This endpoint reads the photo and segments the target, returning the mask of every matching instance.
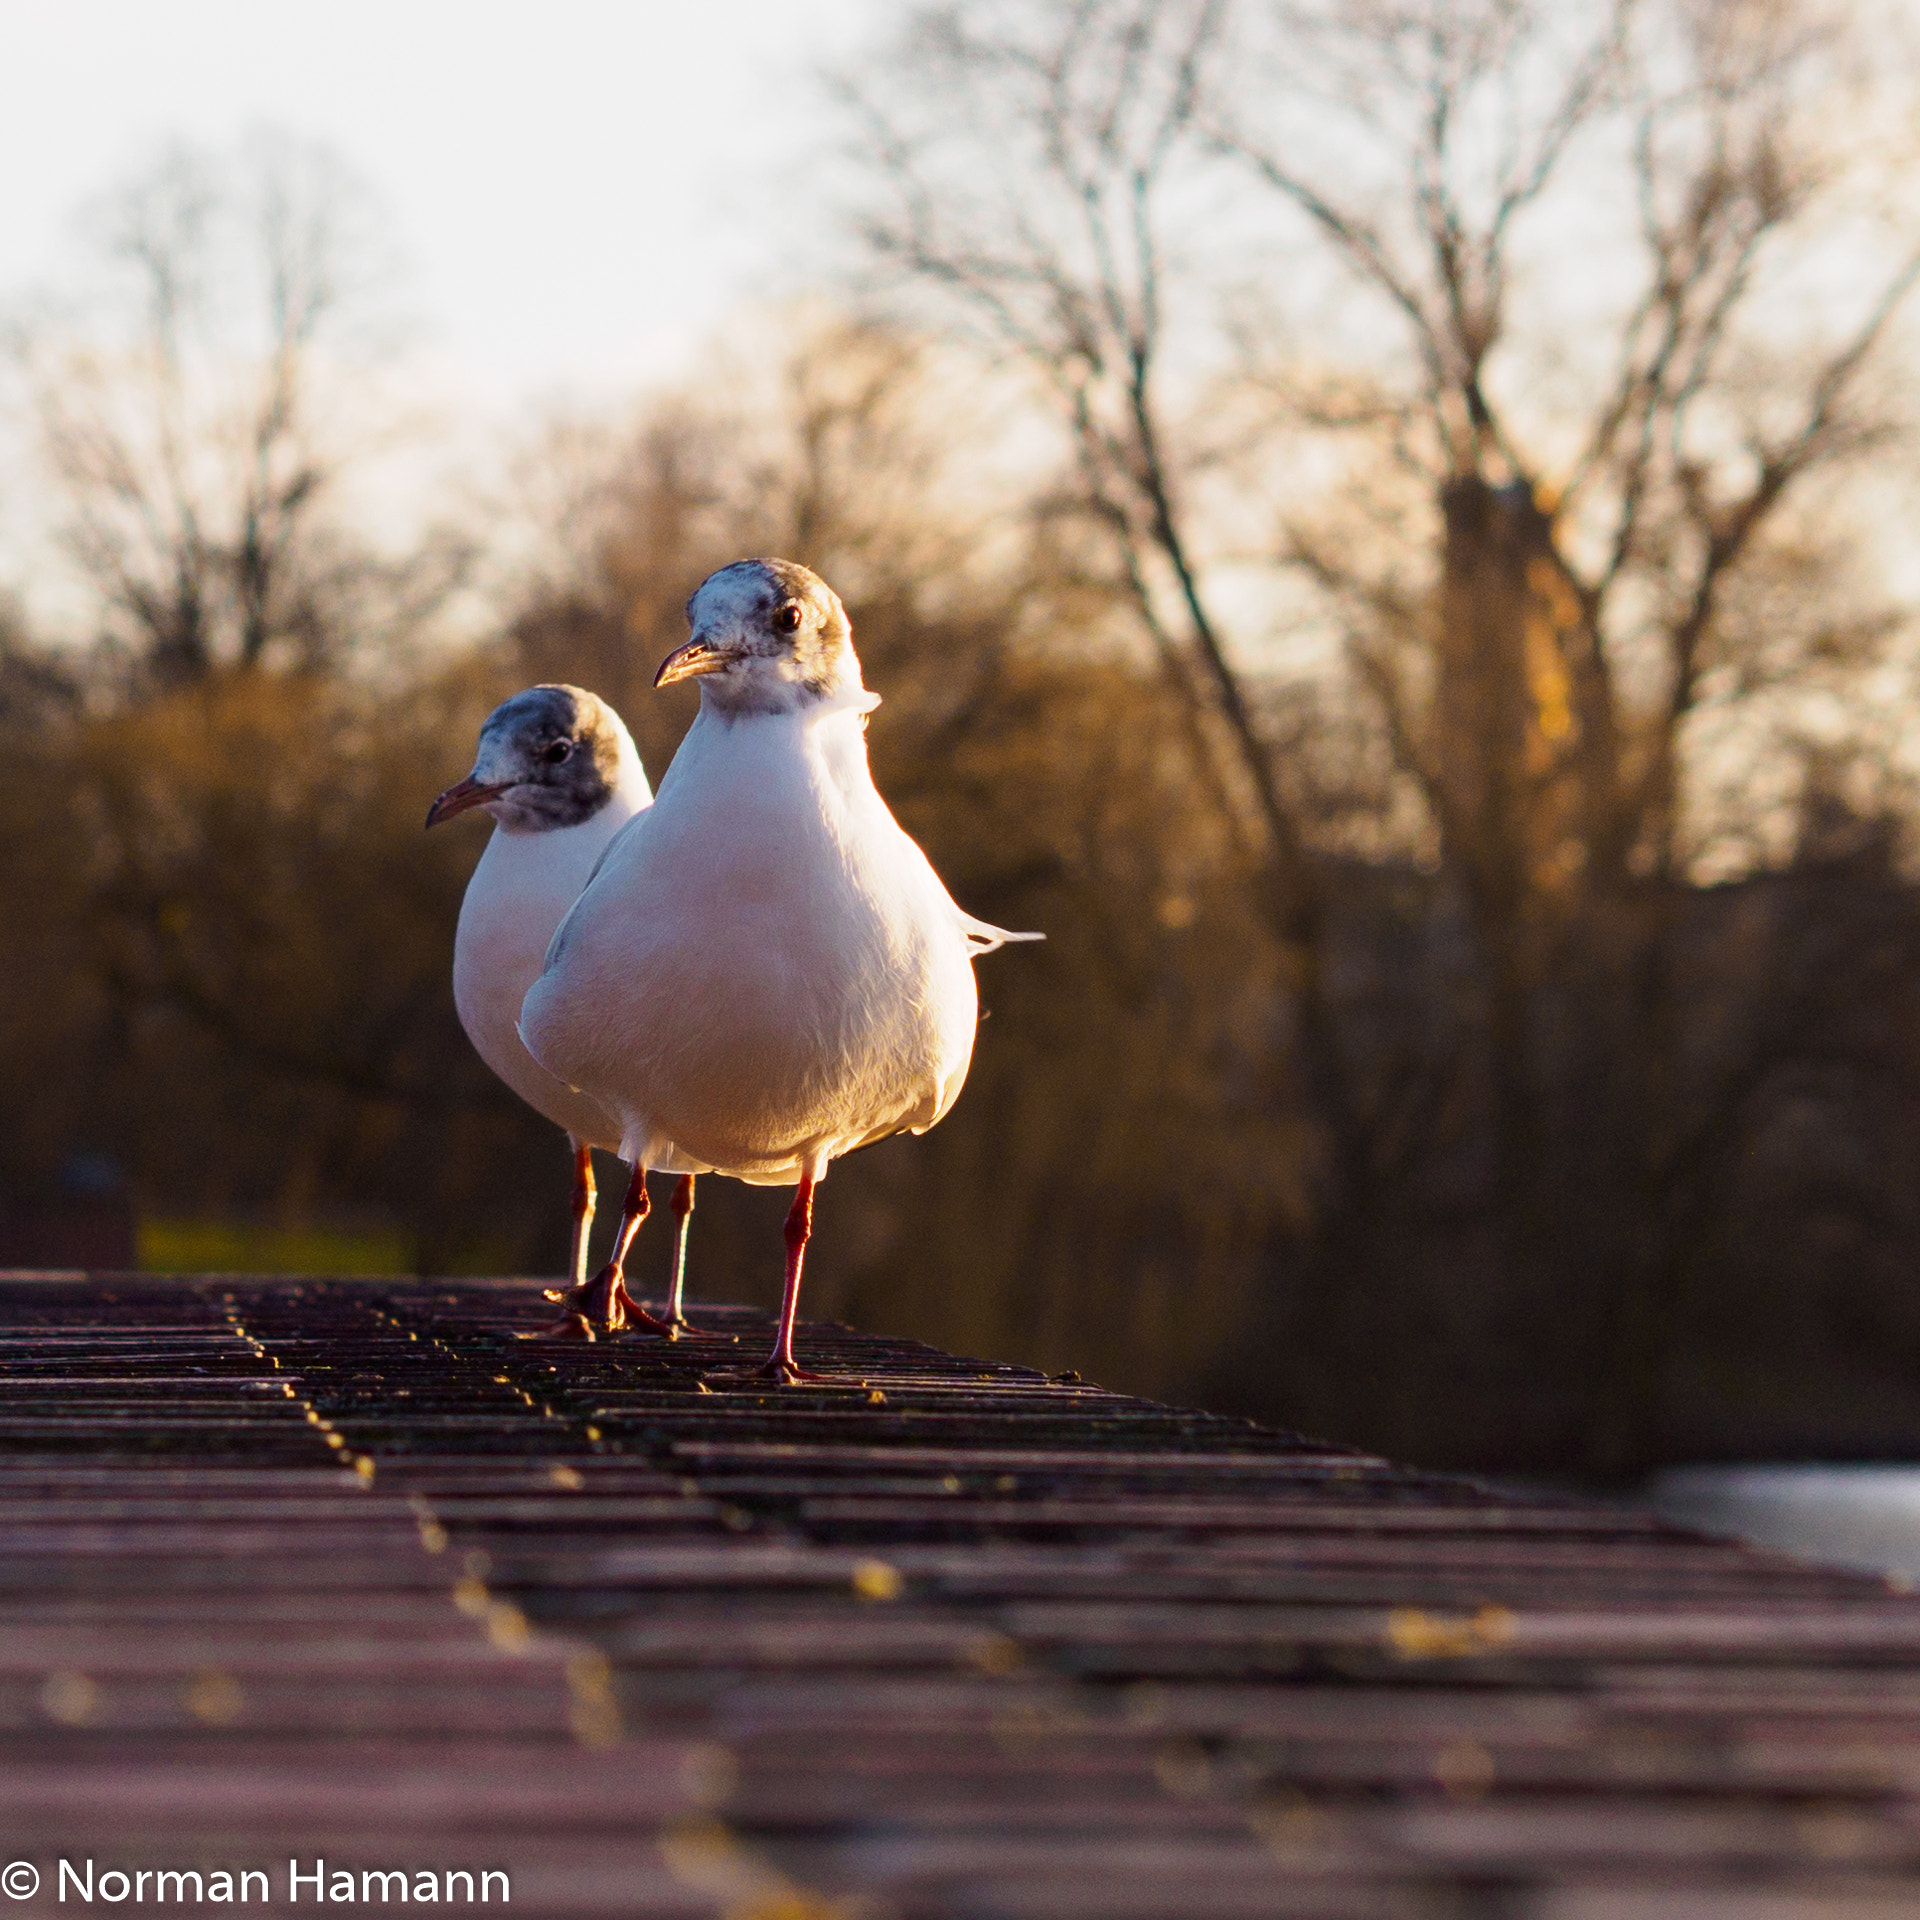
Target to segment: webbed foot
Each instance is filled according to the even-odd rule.
[[[569,1329],[573,1320],[583,1321],[590,1332],[594,1327],[614,1332],[629,1328],[667,1338],[677,1337],[668,1323],[655,1317],[628,1292],[621,1269],[610,1262],[581,1285],[567,1290],[549,1290],[544,1296],[564,1308],[563,1320],[549,1331],[560,1337],[580,1337]]]

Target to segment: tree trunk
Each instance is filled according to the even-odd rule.
[[[1452,482],[1443,494],[1444,541],[1434,713],[1436,781],[1444,860],[1468,902],[1482,953],[1499,1205],[1510,1252],[1517,1255],[1536,1243],[1543,1209],[1546,1144],[1533,1029],[1533,1003],[1538,954],[1534,896],[1540,823],[1534,819],[1541,764],[1564,735],[1564,701],[1553,705],[1551,676],[1533,671],[1529,640],[1540,619],[1532,573],[1548,542],[1544,520],[1524,488],[1494,488],[1475,475]],[[1546,681],[1549,699],[1538,698],[1535,680]]]

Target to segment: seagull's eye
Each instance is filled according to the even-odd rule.
[[[570,741],[563,739],[552,743],[543,751],[540,757],[545,764],[556,765],[563,763],[571,757],[573,747]]]
[[[776,610],[772,618],[772,624],[775,631],[784,634],[791,634],[797,632],[802,624],[803,618],[802,610],[798,604],[789,603]]]

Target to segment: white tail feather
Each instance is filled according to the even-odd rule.
[[[962,929],[970,954],[976,957],[996,950],[1005,944],[1038,941],[1046,939],[1044,933],[1009,931],[962,914],[961,919]]]

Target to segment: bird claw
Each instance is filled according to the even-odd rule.
[[[670,1341],[680,1337],[669,1323],[658,1318],[637,1303],[629,1299],[621,1326],[626,1330],[643,1333]]]
[[[699,1329],[682,1314],[659,1317],[655,1324],[665,1329],[664,1337],[670,1340],[684,1340],[703,1343],[738,1345],[738,1336],[719,1332]]]
[[[811,1371],[776,1356],[759,1367],[743,1373],[713,1377],[732,1385],[772,1384],[777,1386],[820,1385],[860,1386],[866,1383]]]
[[[593,1326],[584,1315],[577,1312],[569,1312],[543,1330],[538,1337],[550,1339],[563,1339],[592,1343],[597,1337]],[[545,1297],[557,1301],[563,1297],[557,1293],[550,1293]]]

